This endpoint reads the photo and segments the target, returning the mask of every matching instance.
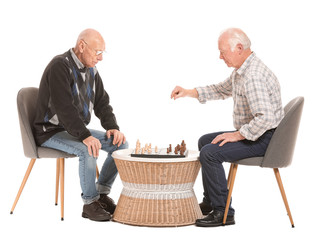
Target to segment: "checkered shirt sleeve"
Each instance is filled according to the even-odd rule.
[[[199,94],[199,99],[200,103],[204,103],[208,100],[223,99],[232,96],[234,101],[233,118],[234,127],[247,139],[253,141],[257,140],[265,131],[277,127],[284,115],[281,98],[280,86],[276,77],[266,65],[252,53],[242,65],[239,69],[233,71],[230,78],[221,83],[204,87],[200,87],[196,88]]]
[[[198,98],[199,102],[204,104],[206,101],[211,100],[225,99],[232,96],[232,83],[231,78],[227,78],[226,80],[220,83],[207,86],[203,87],[197,87],[196,89],[198,93],[199,97]]]

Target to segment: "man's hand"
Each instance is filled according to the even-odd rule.
[[[171,94],[171,98],[173,98],[175,100],[181,97],[191,97],[198,98],[198,93],[196,89],[185,89],[179,86],[176,86],[173,90]]]
[[[126,139],[123,133],[116,129],[110,129],[112,130],[108,130],[106,134],[108,139],[109,138],[110,138],[112,134],[114,136],[113,143],[115,146],[117,143],[118,147],[121,145],[121,144],[126,142]]]
[[[215,137],[211,143],[213,144],[217,144],[218,142],[222,142],[218,145],[220,146],[223,146],[225,143],[230,142],[235,142],[240,141],[245,139],[240,133],[239,131],[235,131],[237,132],[225,133],[221,134]]]
[[[87,137],[87,138],[83,140],[83,142],[88,148],[88,152],[91,157],[93,155],[96,159],[99,155],[99,149],[101,149],[101,145],[100,141],[92,136],[91,136]]]

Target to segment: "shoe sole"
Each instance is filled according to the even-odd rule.
[[[87,218],[93,221],[109,221],[111,220],[111,216],[106,217],[104,216],[105,217],[100,217],[92,218],[85,213],[83,211],[82,216],[83,218]]]
[[[227,221],[225,224],[221,223],[216,223],[214,224],[210,223],[212,224],[204,223],[197,223],[196,221],[195,225],[201,227],[216,227],[220,226],[233,225],[235,224],[235,221]]]

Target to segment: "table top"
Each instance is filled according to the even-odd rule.
[[[114,152],[113,151],[112,157],[117,159],[130,161],[147,162],[186,162],[195,161],[199,160],[199,151],[192,150],[188,150],[186,156],[182,158],[159,158],[135,157],[131,157],[131,154],[134,153],[134,149],[125,149],[121,150],[118,150]]]

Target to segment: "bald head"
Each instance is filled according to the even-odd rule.
[[[219,41],[227,41],[230,47],[231,51],[235,51],[234,50],[238,43],[242,45],[244,50],[245,50],[251,47],[251,42],[249,38],[247,36],[241,29],[237,28],[230,28],[225,30],[220,34]]]
[[[105,42],[103,38],[99,32],[93,29],[85,29],[79,34],[74,51],[79,60],[87,67],[94,67],[97,63],[103,59],[102,53],[105,51]]]
[[[79,35],[77,40],[76,47],[78,46],[82,39],[83,40],[89,44],[95,42],[100,43],[104,45],[104,40],[100,33],[97,31],[93,29],[84,29]]]

